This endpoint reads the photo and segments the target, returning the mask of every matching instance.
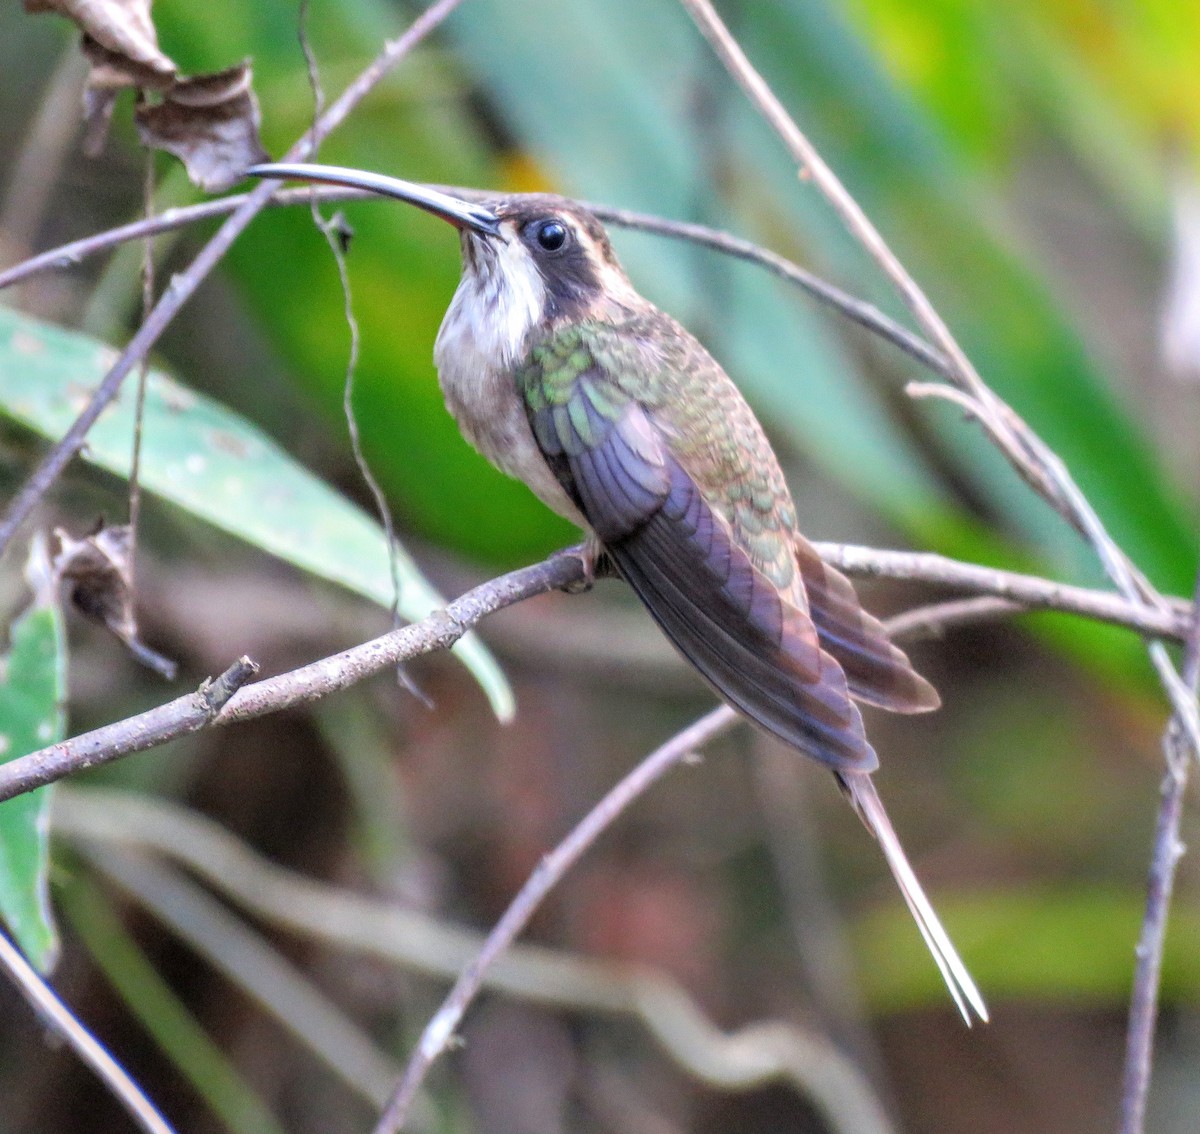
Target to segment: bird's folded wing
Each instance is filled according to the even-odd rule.
[[[823,561],[809,542],[798,534],[795,538],[797,561],[808,598],[811,614],[823,648],[837,660],[845,672],[851,694],[869,704],[894,712],[913,713],[934,710],[940,705],[940,699],[934,687],[914,670],[906,654],[891,642],[882,623],[863,608],[851,582],[835,568]]]
[[[666,440],[644,409],[596,369],[581,371],[547,397],[543,386],[526,399],[536,439],[551,468],[586,517],[620,571],[671,640],[724,698],[774,734],[837,770],[869,771],[877,765],[839,663],[821,648],[812,619],[781,595],[739,546],[726,520],[707,504],[700,489],[672,453]]]

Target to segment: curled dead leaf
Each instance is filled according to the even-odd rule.
[[[159,77],[160,81],[172,79],[177,71],[174,62],[159,50],[156,31],[150,13],[150,0],[25,0],[25,10],[30,13],[53,12],[72,20],[87,37],[111,55],[125,60],[129,66]]]
[[[98,526],[96,531],[82,539],[76,539],[63,529],[56,529],[54,535],[59,546],[50,563],[57,583],[70,587],[70,601],[85,616],[105,626],[122,641],[138,661],[170,680],[176,673],[175,663],[146,646],[139,638],[134,605],[131,552],[132,542],[131,530],[128,525]]]
[[[144,65],[109,49],[90,36],[85,34],[80,48],[92,67],[84,91],[84,134],[83,149],[88,156],[95,157],[103,150],[118,94],[127,89],[167,89],[176,81],[174,65],[166,72],[151,66]]]
[[[91,66],[84,93],[84,152],[91,156],[99,154],[105,144],[117,94],[126,89],[167,89],[176,81],[176,64],[159,49],[156,31],[150,15],[150,0],[24,0],[28,12],[54,12],[72,20],[84,34],[80,49]]]
[[[221,72],[177,80],[156,105],[141,101],[134,112],[142,144],[168,151],[184,162],[192,182],[209,192],[223,190],[240,180],[246,167],[269,158],[259,140],[260,112],[252,87],[252,71],[248,61]]]
[[[182,160],[192,181],[209,192],[227,188],[238,180],[245,167],[268,157],[259,140],[259,109],[251,87],[251,71],[247,62],[220,72],[191,77],[179,77],[174,61],[160,50],[148,0],[24,0],[28,12],[53,12],[72,20],[83,34],[81,49],[91,67],[84,94],[84,152],[95,157],[104,147],[117,96],[126,89],[140,92],[134,116],[144,145],[166,150]]]

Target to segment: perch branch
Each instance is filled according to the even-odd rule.
[[[582,566],[576,549],[569,549],[546,560],[484,583],[424,619],[347,650],[283,674],[244,686],[255,670],[251,661],[244,658],[211,685],[135,716],[68,739],[0,765],[0,802],[79,771],[148,749],[208,726],[248,719],[321,698],[398,663],[449,647],[484,617],[517,602],[582,581]],[[969,591],[978,596],[969,607],[957,604],[958,616],[944,615],[939,627],[982,618],[981,599],[988,598],[987,617],[998,617],[1035,608],[1071,613],[1123,626],[1143,634],[1184,639],[1189,617],[1180,603],[1160,609],[1130,603],[1113,594],[1059,584],[1052,581],[955,561],[938,555],[889,551],[834,544],[819,544],[820,553],[846,573],[862,577],[885,576]],[[902,617],[924,622],[920,611]]]
[[[228,673],[201,690],[135,716],[80,735],[0,765],[0,802],[81,770],[148,749],[207,726],[248,719],[314,700],[346,687],[398,662],[451,646],[483,617],[517,601],[582,581],[582,564],[577,554],[559,554],[546,561],[490,581],[416,623],[285,674],[272,677],[234,691],[229,689]],[[224,702],[214,705],[213,690],[229,691]],[[230,672],[243,670],[254,665],[243,658]]]

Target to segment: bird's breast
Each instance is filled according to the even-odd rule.
[[[587,523],[549,467],[536,443],[522,400],[516,389],[514,360],[521,344],[515,343],[511,324],[476,318],[469,299],[460,288],[443,321],[435,344],[434,357],[446,406],[473,447],[501,471],[525,483],[550,509],[587,531]],[[529,328],[521,327],[522,343]]]

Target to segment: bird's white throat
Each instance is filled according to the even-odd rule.
[[[538,267],[521,241],[512,239],[500,249],[489,240],[466,233],[463,240],[463,275],[444,318],[435,343],[434,359],[440,373],[465,367],[477,374],[480,368],[510,370],[519,362],[530,329],[542,319],[547,300],[546,285]]]
[[[485,240],[466,234],[463,241],[463,275],[440,328],[434,347],[434,360],[447,407],[471,445],[502,471],[526,483],[544,503],[582,528],[587,525],[547,465],[535,441],[514,378],[526,351],[530,330],[541,321],[547,301],[546,284],[527,250],[515,239],[498,250]],[[497,257],[506,257],[502,266]]]

